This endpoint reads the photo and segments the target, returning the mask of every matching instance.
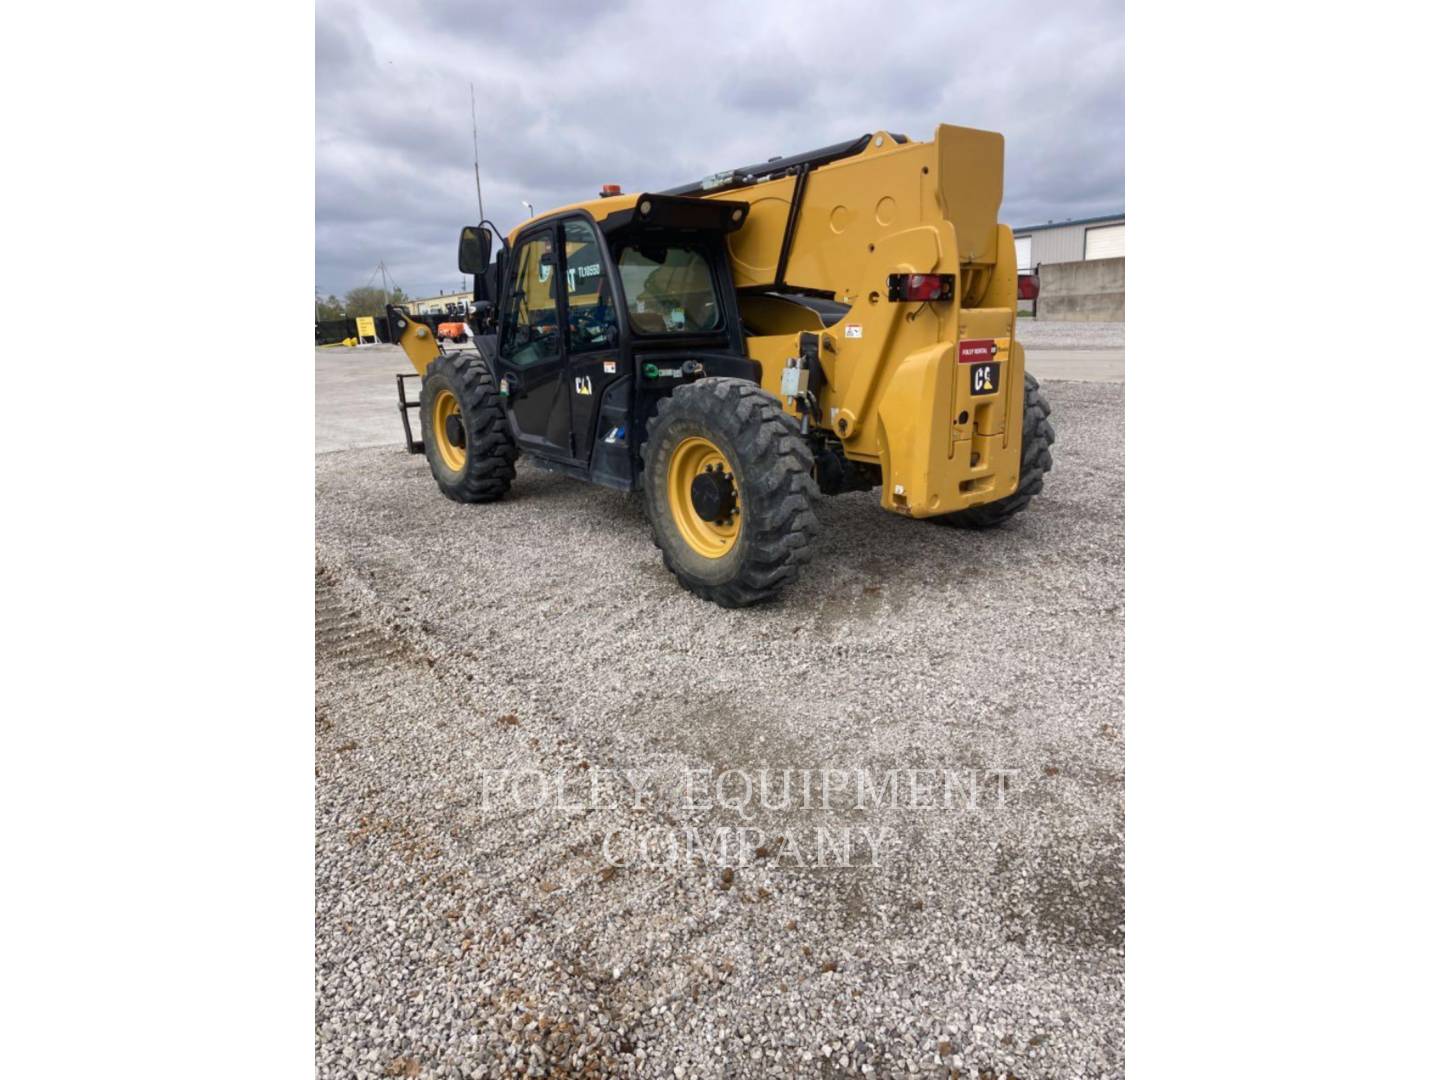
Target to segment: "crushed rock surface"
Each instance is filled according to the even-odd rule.
[[[1123,349],[1125,345],[1125,322],[1073,322],[1038,320],[1031,318],[1017,319],[1016,334],[1027,350],[1054,349],[1084,350],[1089,349]]]
[[[319,1077],[805,1076],[1116,1077],[1123,1075],[1123,385],[1061,382],[1048,384],[1058,442],[1044,494],[1005,528],[980,534],[887,515],[872,492],[822,500],[815,559],[778,603],[728,612],[686,594],[662,567],[637,499],[543,472],[522,458],[513,492],[498,504],[464,507],[438,495],[424,459],[385,446],[316,456],[316,1072]],[[974,809],[852,808],[844,786],[829,811],[777,800],[767,809],[732,785],[729,805],[685,796],[684,777],[783,771],[1006,770],[1007,802],[998,805],[999,775],[983,784]],[[684,831],[753,828],[725,856],[640,860],[634,839]],[[849,866],[819,865],[808,836],[863,825],[891,835]],[[534,777],[568,777],[569,795],[530,805],[542,788],[494,788],[495,776]],[[624,867],[605,859],[605,837],[619,837]]]

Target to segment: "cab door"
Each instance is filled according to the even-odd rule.
[[[621,335],[616,298],[608,255],[595,226],[588,218],[570,218],[561,225],[565,301],[567,382],[574,436],[573,455],[578,462],[589,462],[595,439],[604,439],[608,432],[596,429],[606,389],[627,371],[621,361]],[[613,437],[624,437],[618,430]]]
[[[499,320],[496,363],[501,395],[515,436],[523,449],[551,458],[571,459],[570,395],[566,392],[565,348],[560,263],[557,253],[555,224],[545,224],[518,237]]]

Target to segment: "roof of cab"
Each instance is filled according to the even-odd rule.
[[[509,234],[508,241],[513,246],[519,233],[529,226],[544,219],[576,211],[587,211],[599,223],[614,213],[633,209],[642,192],[593,198],[552,209],[521,222]]]

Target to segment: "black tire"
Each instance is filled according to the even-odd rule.
[[[443,495],[457,502],[480,503],[497,500],[507,492],[515,475],[514,464],[518,451],[508,428],[490,370],[482,357],[452,353],[439,355],[429,364],[422,385],[420,408],[422,436],[431,471]],[[463,447],[438,437],[435,428],[435,400],[448,393],[458,404]],[[457,448],[463,460],[454,460]]]
[[[812,475],[813,457],[796,421],[782,410],[780,401],[751,382],[732,378],[712,378],[681,386],[661,402],[649,425],[643,450],[645,508],[665,565],[689,592],[725,607],[744,607],[774,597],[797,576],[800,567],[809,561],[818,526],[811,503],[819,495]],[[708,557],[688,544],[673,511],[669,492],[670,474],[677,448],[695,438],[712,444],[730,466],[734,494],[738,500],[736,532],[731,549],[717,557]]]
[[[1032,499],[1042,491],[1045,474],[1052,468],[1053,460],[1050,449],[1056,438],[1054,430],[1048,419],[1052,409],[1034,377],[1025,373],[1025,404],[1021,448],[1021,472],[1016,491],[1005,498],[935,518],[939,523],[974,529],[990,528],[1000,524],[1027,507]]]

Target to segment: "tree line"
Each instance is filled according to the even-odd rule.
[[[315,299],[316,321],[322,321],[363,316],[383,318],[386,304],[402,305],[410,299],[402,289],[395,287],[388,296],[381,287],[362,286],[348,290],[343,300],[332,294],[324,299],[317,295]]]

